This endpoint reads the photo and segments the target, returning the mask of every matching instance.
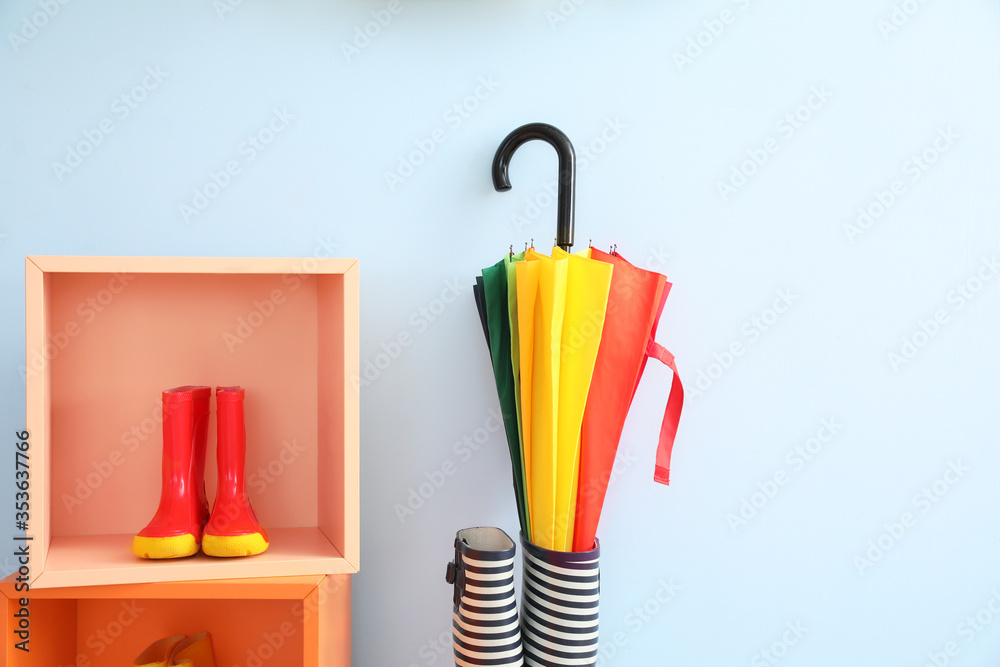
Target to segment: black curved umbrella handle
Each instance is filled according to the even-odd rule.
[[[509,163],[515,151],[524,143],[531,140],[542,140],[555,147],[558,157],[558,201],[556,245],[568,252],[574,243],[575,158],[575,151],[569,139],[562,131],[551,125],[543,123],[530,123],[517,128],[504,139],[497,150],[492,164],[492,173],[495,189],[499,192],[510,190],[511,186],[508,174]]]

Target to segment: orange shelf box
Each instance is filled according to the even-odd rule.
[[[31,511],[31,589],[265,577],[349,574],[359,569],[359,293],[356,259],[293,259],[33,256],[26,259],[26,357],[27,425],[30,433]],[[131,538],[152,518],[159,500],[162,441],[161,390],[186,384],[241,385],[246,389],[247,487],[256,513],[271,537],[268,552],[251,558],[215,559],[203,556],[167,561],[144,561],[131,555]],[[214,498],[216,484],[214,398],[206,473],[209,501]]]
[[[217,665],[263,666],[344,667],[350,666],[350,575],[313,576],[264,579],[224,580],[53,588],[30,591],[30,638],[27,653],[15,647],[16,614],[21,605],[11,577],[0,583],[8,629],[2,652],[4,667],[98,667],[130,664],[154,640],[178,634],[190,635],[210,631]]]

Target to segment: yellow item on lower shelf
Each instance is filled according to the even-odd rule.
[[[169,660],[176,646],[187,638],[185,635],[176,635],[168,638],[161,639],[153,643],[148,647],[134,660],[133,667],[169,667]]]
[[[216,667],[210,634],[203,632],[189,637],[176,645],[170,662],[170,666],[199,667]]]

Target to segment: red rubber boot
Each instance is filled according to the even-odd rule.
[[[218,488],[213,510],[203,536],[202,551],[207,555],[221,557],[250,556],[264,552],[269,546],[268,537],[255,516],[245,489],[245,470],[246,436],[244,421],[244,390],[240,387],[216,387],[217,416],[217,434]]]
[[[179,558],[193,555],[198,552],[208,512],[204,481],[204,469],[211,388],[206,386],[182,386],[162,392],[163,426],[163,448],[161,494],[159,506],[152,520],[133,540],[133,553],[140,558],[155,559]]]

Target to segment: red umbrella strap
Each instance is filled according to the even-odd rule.
[[[657,451],[654,481],[665,485],[669,485],[670,460],[684,400],[683,387],[676,368],[674,356],[661,345],[651,339],[647,346],[647,355],[664,363],[673,373],[672,384],[661,426]]]

